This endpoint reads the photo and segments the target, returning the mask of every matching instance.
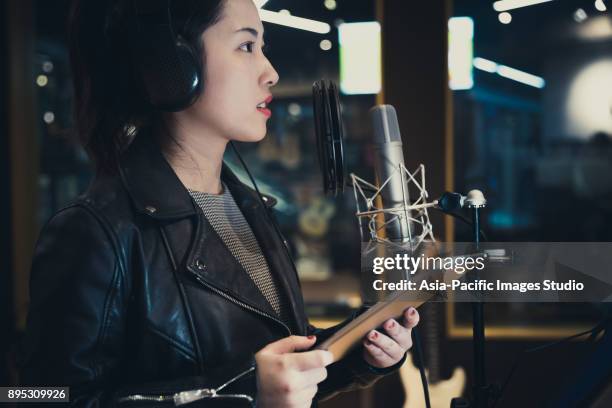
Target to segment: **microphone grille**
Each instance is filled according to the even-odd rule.
[[[377,105],[370,110],[370,116],[373,129],[374,143],[379,144],[400,141],[401,143],[401,136],[395,108],[391,105]]]

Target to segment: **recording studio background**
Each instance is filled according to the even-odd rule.
[[[264,192],[278,197],[277,217],[293,252],[302,281],[309,314],[315,323],[330,324],[359,306],[360,243],[352,188],[335,197],[324,196],[315,148],[311,85],[323,77],[345,85],[341,94],[345,131],[346,170],[373,181],[373,166],[367,110],[377,103],[392,103],[397,107],[408,169],[425,163],[433,196],[450,189],[464,193],[475,187],[485,192],[489,204],[483,215],[483,226],[492,241],[612,241],[612,3],[599,0],[551,1],[502,13],[494,10],[492,1],[470,0],[403,1],[397,0],[269,0],[264,8],[329,23],[332,31],[320,34],[265,22],[268,55],[282,79],[275,88],[268,137],[258,144],[241,144],[239,148]],[[1,273],[0,386],[18,382],[15,364],[27,309],[27,276],[32,247],[39,230],[53,213],[86,189],[92,174],[86,154],[66,138],[71,124],[71,87],[65,29],[69,0],[5,0],[1,3],[0,66],[0,131],[3,135],[0,160]],[[487,308],[489,376],[501,384],[520,351],[587,328],[603,318],[605,307],[588,304],[504,304]],[[465,367],[469,377],[471,366],[470,311],[461,307],[437,305],[423,315],[427,359],[441,378],[448,378],[456,366]],[[524,405],[527,394],[534,400],[554,392],[563,379],[554,367],[562,356],[565,371],[570,371],[593,347],[580,339],[547,351],[520,363],[499,406]],[[380,22],[382,46],[378,77],[372,78],[348,40],[342,45],[338,35],[344,23]],[[409,386],[395,375],[378,383],[374,389],[341,396],[321,406],[402,406],[405,389],[420,392],[420,384]],[[434,219],[434,232],[442,240],[470,241],[470,229],[440,216]],[[538,384],[525,378],[526,372],[539,377]],[[229,153],[226,160],[237,169],[235,158]],[[364,48],[374,40],[363,37]]]

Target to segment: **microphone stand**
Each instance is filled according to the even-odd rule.
[[[473,367],[474,373],[473,396],[473,400],[471,404],[465,398],[454,398],[451,402],[451,408],[487,408],[489,404],[489,400],[493,388],[487,383],[486,376],[485,347],[486,343],[485,332],[484,309],[484,304],[481,299],[482,292],[480,291],[476,293],[477,301],[472,302],[473,336]],[[458,208],[465,206],[471,210],[475,253],[480,253],[480,210],[486,206],[486,201],[481,191],[477,190],[473,190],[468,193],[467,197],[459,199],[460,196],[447,193],[441,198],[443,209]],[[478,270],[473,270],[475,280],[480,280],[480,274]]]
[[[489,392],[489,387],[486,381],[485,348],[486,341],[485,336],[484,309],[484,303],[479,300],[472,303],[473,326],[474,380],[473,392],[474,402],[474,408],[485,408],[488,406]],[[486,203],[481,192],[482,199],[470,199],[469,194],[466,202],[472,213],[472,219],[475,249],[477,253],[480,251],[480,224],[479,215],[480,209],[485,207]],[[475,270],[475,280],[480,279],[479,272]]]
[[[486,344],[485,331],[484,308],[484,303],[481,296],[482,292],[477,292],[478,299],[472,303],[473,331],[473,364],[474,374],[473,397],[473,404],[470,408],[487,408],[489,405],[489,400],[494,389],[491,385],[487,383],[486,374],[485,348]],[[477,190],[470,191],[465,199],[466,206],[471,210],[474,239],[475,251],[480,253],[480,210],[486,206],[486,200],[481,191]],[[475,270],[475,280],[480,279],[480,274],[478,270]]]

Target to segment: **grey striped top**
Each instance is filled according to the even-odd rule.
[[[276,283],[270,271],[269,266],[255,237],[250,227],[225,184],[223,184],[223,193],[218,195],[200,192],[188,189],[189,193],[201,209],[208,221],[234,257],[248,274],[276,313],[278,318],[292,328],[288,304],[280,294]]]

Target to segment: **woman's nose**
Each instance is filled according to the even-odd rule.
[[[270,61],[266,58],[265,70],[263,75],[262,76],[262,81],[266,86],[271,87],[275,86],[278,83],[279,79],[279,75],[272,65]]]

